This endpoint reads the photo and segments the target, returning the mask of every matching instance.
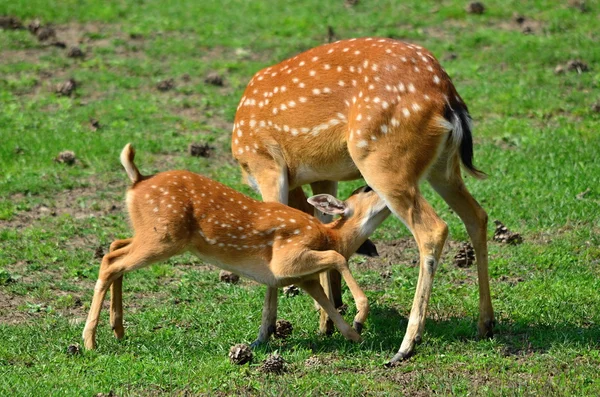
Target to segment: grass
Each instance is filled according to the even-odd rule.
[[[600,285],[600,165],[598,161],[600,114],[591,106],[600,101],[600,34],[597,28],[598,2],[588,2],[589,13],[556,1],[487,1],[484,15],[466,14],[463,2],[373,1],[349,7],[340,2],[186,1],[167,6],[158,0],[94,1],[64,1],[49,7],[43,1],[0,1],[0,15],[14,15],[27,22],[34,18],[56,25],[58,39],[83,47],[85,59],[67,59],[65,49],[41,44],[26,30],[0,30],[0,383],[2,395],[89,395],[112,390],[118,395],[206,394],[235,395],[599,395]],[[280,299],[280,317],[293,322],[294,332],[288,340],[275,340],[256,350],[253,364],[240,367],[230,364],[226,355],[233,344],[252,341],[258,329],[264,288],[246,280],[238,285],[221,284],[214,269],[187,255],[126,275],[125,284],[126,339],[115,341],[103,310],[96,351],[70,356],[66,347],[79,342],[99,264],[94,252],[129,234],[122,200],[127,181],[117,156],[126,141],[135,143],[139,164],[145,173],[187,167],[251,195],[230,156],[230,129],[238,101],[250,77],[261,68],[324,42],[330,25],[339,39],[377,34],[412,41],[431,49],[442,61],[475,118],[475,163],[491,176],[487,181],[467,180],[469,188],[491,216],[524,236],[524,244],[513,247],[490,242],[490,269],[493,302],[498,323],[494,340],[476,340],[477,294],[475,270],[452,266],[456,244],[450,244],[435,280],[424,338],[414,357],[391,371],[381,366],[400,346],[419,271],[411,262],[417,255],[414,243],[401,254],[378,261],[353,260],[353,268],[373,307],[361,345],[348,343],[337,333],[328,338],[317,334],[317,316],[307,295]],[[425,185],[424,193],[449,225],[452,241],[465,241],[467,232],[443,202]],[[373,238],[380,247],[388,247],[397,239],[410,239],[410,234],[397,219],[388,219]],[[275,350],[285,358],[289,370],[280,377],[259,372],[260,361]],[[190,142],[207,143],[215,148],[211,159],[197,159],[186,154]],[[554,67],[579,58],[590,66],[589,72],[554,74]],[[71,77],[80,84],[72,97],[57,97],[53,87]],[[53,161],[62,150],[74,150],[78,160],[72,167]],[[226,78],[223,88],[204,83],[204,77],[213,70]],[[156,83],[170,78],[175,82],[174,90],[159,92]],[[346,195],[361,182],[341,184],[341,197]],[[523,26],[514,21],[513,13],[526,17]],[[90,118],[98,120],[102,128],[91,129]],[[392,276],[382,279],[380,273],[388,269]],[[524,26],[531,26],[532,34],[523,34]]]

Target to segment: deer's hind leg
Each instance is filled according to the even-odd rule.
[[[487,228],[488,217],[485,211],[473,197],[467,189],[461,176],[458,158],[448,160],[447,156],[443,156],[429,174],[428,180],[431,185],[461,219],[465,226],[472,242],[476,256],[478,274],[479,296],[479,312],[478,331],[480,337],[493,337],[494,316],[490,293],[488,269]]]
[[[431,293],[433,280],[448,233],[447,225],[438,216],[434,210],[421,194],[419,187],[420,180],[435,161],[440,149],[447,139],[447,135],[433,131],[418,129],[421,124],[414,115],[415,120],[389,123],[387,135],[380,135],[378,139],[367,139],[363,135],[354,137],[349,143],[349,151],[356,165],[367,182],[385,201],[388,207],[411,231],[418,245],[420,256],[420,269],[412,307],[405,336],[399,350],[392,360],[394,362],[410,356],[414,351],[415,344],[421,341],[425,322],[427,308]],[[406,120],[401,112],[396,118]],[[370,131],[363,126],[363,131]]]

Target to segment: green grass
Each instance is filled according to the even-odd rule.
[[[587,1],[588,13],[555,1],[487,1],[484,15],[467,15],[464,2],[374,1],[347,8],[342,1],[186,1],[173,4],[151,0],[46,2],[0,0],[0,15],[15,15],[27,23],[34,18],[56,25],[58,38],[80,46],[87,53],[84,60],[67,59],[65,49],[40,44],[27,30],[0,30],[0,390],[7,395],[91,395],[112,390],[118,395],[206,394],[215,395],[600,395],[597,369],[600,364],[600,165],[598,161],[600,116],[591,106],[600,101],[599,2]],[[375,262],[354,259],[353,268],[373,307],[361,345],[347,343],[339,333],[326,337],[317,335],[317,314],[309,297],[281,298],[279,317],[293,322],[293,335],[256,350],[254,364],[240,367],[230,364],[226,353],[233,344],[253,341],[259,327],[264,287],[246,281],[234,286],[219,283],[217,272],[187,255],[125,276],[125,340],[115,341],[104,309],[99,327],[98,350],[74,356],[66,354],[68,345],[79,342],[99,264],[93,253],[100,246],[105,252],[113,239],[129,235],[122,199],[127,181],[117,157],[125,142],[134,142],[144,174],[180,167],[200,172],[251,195],[230,156],[230,128],[239,98],[252,75],[260,69],[325,41],[329,25],[339,38],[380,35],[416,42],[432,50],[440,59],[475,117],[475,163],[491,176],[487,181],[467,180],[469,188],[491,216],[524,236],[524,244],[514,247],[490,242],[490,272],[493,303],[498,323],[494,340],[476,340],[478,304],[475,270],[452,266],[453,249],[448,249],[435,280],[423,343],[417,347],[417,355],[393,370],[381,367],[400,346],[419,271],[408,258]],[[450,227],[452,241],[467,240],[463,226],[443,201],[424,185],[424,193]],[[397,219],[389,219],[373,236],[380,246],[411,235]],[[261,360],[276,350],[286,359],[288,370],[284,375],[267,375],[258,370]],[[213,158],[197,159],[186,154],[190,142],[207,142],[215,148]],[[589,72],[554,74],[554,67],[579,58],[590,66]],[[71,98],[54,94],[55,85],[71,77],[80,84]],[[72,167],[53,161],[62,150],[74,150],[78,160]],[[225,76],[224,88],[204,84],[204,77],[213,70]],[[176,82],[173,91],[159,92],[155,84],[170,77]],[[523,15],[534,34],[524,34],[512,14]],[[361,182],[341,184],[343,197]],[[101,129],[90,129],[90,118],[99,120]],[[391,278],[381,279],[383,270],[391,270]],[[405,255],[417,257],[415,247]]]

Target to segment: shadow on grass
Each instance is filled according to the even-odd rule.
[[[583,327],[568,323],[559,323],[552,325],[536,324],[532,321],[522,320],[497,322],[494,330],[495,334],[494,339],[496,343],[500,345],[499,354],[506,357],[512,356],[516,357],[525,356],[536,353],[547,353],[551,348],[562,345],[571,345],[588,346],[595,349],[600,348],[600,327],[594,325],[589,327]],[[338,333],[334,336],[309,336],[299,339],[295,339],[295,345],[310,346],[313,351],[318,353],[346,350],[350,346],[357,346],[357,350],[370,351],[378,353],[389,351],[391,357],[399,348],[409,320],[393,308],[384,306],[373,306],[371,310],[367,324],[365,336],[365,343],[358,345],[346,340]],[[435,340],[435,344],[446,344],[479,340],[477,333],[477,322],[468,317],[449,317],[442,320],[427,319],[423,343],[427,344],[429,340]],[[288,346],[284,343],[279,350],[294,349],[292,345]],[[420,351],[417,345],[416,354]],[[347,316],[346,321],[351,319]]]

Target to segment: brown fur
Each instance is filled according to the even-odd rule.
[[[465,130],[468,111],[446,72],[430,52],[419,46],[389,39],[362,38],[342,41],[317,47],[260,71],[251,79],[238,106],[232,137],[232,153],[241,165],[248,180],[256,182],[264,200],[287,203],[288,191],[309,183],[313,186],[326,180],[330,192],[336,191],[336,181],[363,178],[383,198],[392,212],[410,228],[418,244],[421,256],[419,280],[407,332],[401,347],[393,361],[408,357],[421,337],[434,275],[447,234],[447,226],[420,194],[419,183],[425,178],[462,219],[473,242],[477,257],[480,292],[479,334],[488,336],[492,335],[493,313],[489,289],[486,236],[487,215],[466,189],[460,173],[461,159],[470,174],[480,178],[483,174],[472,165],[472,143],[470,130]],[[341,297],[340,288],[324,286],[332,300]],[[272,156],[275,144],[283,155],[284,163]],[[264,142],[269,142],[269,150],[265,149]],[[322,321],[321,331],[328,327]]]
[[[358,310],[355,322],[360,327],[365,320],[368,312],[366,297],[351,275],[346,261],[367,238],[369,233],[390,213],[375,192],[357,193],[341,204],[347,209],[347,215],[330,225],[324,225],[308,214],[281,204],[257,201],[206,177],[186,171],[169,171],[146,177],[142,176],[133,162],[133,149],[128,144],[123,150],[121,160],[133,184],[127,192],[127,205],[134,234],[134,238],[115,241],[102,261],[92,303],[83,335],[86,348],[94,348],[96,328],[104,295],[111,284],[111,324],[118,338],[123,337],[122,312],[122,278],[125,273],[184,252],[190,252],[221,267],[275,288],[295,283],[311,294],[329,313],[344,336],[355,341],[360,340],[359,334],[347,324],[327,299],[317,280],[319,273],[331,269],[341,272],[355,298]],[[258,341],[264,342],[271,334],[272,308],[268,308],[269,317],[263,319]],[[274,305],[271,295],[266,305]]]

